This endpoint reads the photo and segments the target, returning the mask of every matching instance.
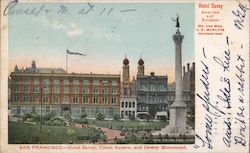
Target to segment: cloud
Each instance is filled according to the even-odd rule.
[[[63,21],[63,19],[52,17],[42,17],[44,18],[40,18],[34,19],[35,21],[36,22],[43,25],[44,26],[49,27],[55,30],[59,30],[66,34],[69,38],[76,38],[80,36],[84,33],[85,36],[91,38],[99,40],[103,39],[105,40],[118,42],[122,42],[121,38],[118,32],[117,34],[117,31],[120,31],[115,27],[110,27],[110,29],[103,27],[90,26],[90,25],[85,27],[85,29],[84,29],[78,24],[74,22],[67,22]]]
[[[63,21],[56,18],[52,17],[47,18],[43,17],[44,18],[36,18],[35,17],[34,22],[41,23],[42,25],[50,27],[57,30],[65,28],[65,27],[62,22]]]
[[[91,27],[91,28],[90,32],[91,30],[90,36],[96,39],[105,39],[111,41],[121,42],[121,38],[120,35],[115,32],[114,33],[112,29],[110,29],[110,30],[106,28],[102,27]]]
[[[81,29],[78,25],[74,23],[70,23],[68,26],[68,28],[67,33],[69,37],[76,37],[82,34],[83,33],[83,29]]]

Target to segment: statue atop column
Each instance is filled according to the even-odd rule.
[[[176,26],[175,27],[179,28],[180,26],[179,20],[179,16],[178,13],[176,19],[174,19],[172,18],[173,21],[176,21]]]

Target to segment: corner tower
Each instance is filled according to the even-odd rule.
[[[140,58],[138,62],[138,70],[137,75],[139,76],[143,76],[144,74],[144,62],[142,58]]]
[[[126,56],[125,59],[123,61],[123,69],[122,82],[125,83],[129,83],[130,81],[129,66],[129,61]]]

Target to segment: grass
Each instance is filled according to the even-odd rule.
[[[161,121],[160,122],[144,121],[117,121],[111,120],[107,121],[89,120],[88,121],[89,125],[97,126],[100,127],[104,127],[108,128],[112,127],[112,129],[122,130],[125,129],[135,129],[140,130],[155,129],[159,129],[164,127],[169,123]]]
[[[49,126],[43,125],[42,128],[42,133],[40,133],[40,128],[39,124],[37,125],[23,123],[9,122],[8,133],[9,139],[9,143],[12,144],[39,144],[37,143],[46,144],[67,144],[74,143],[77,137],[81,136],[82,137],[89,137],[95,134],[96,132],[95,130],[91,129],[74,128],[70,127],[56,126]]]

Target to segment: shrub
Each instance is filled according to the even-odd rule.
[[[70,111],[64,111],[62,115],[64,118],[68,120],[72,118],[71,117]]]
[[[48,113],[43,116],[43,120],[46,121],[50,120],[50,119],[55,116],[57,115],[53,112],[50,112]]]
[[[96,119],[101,121],[104,120],[104,115],[101,113],[99,113],[96,115]]]
[[[55,117],[51,117],[49,121],[45,121],[44,125],[45,124],[47,125],[58,126],[66,126],[67,124],[63,119],[57,116],[53,116]]]
[[[119,114],[115,114],[113,117],[113,120],[117,121],[121,119],[120,118]]]
[[[37,115],[35,112],[30,112],[25,114],[24,113],[23,120],[24,121],[33,122],[37,122],[39,119],[38,113]]]
[[[88,124],[88,120],[86,119],[75,119],[74,121],[75,123],[84,124]]]
[[[33,122],[33,119],[31,118],[27,118],[26,121],[29,122]]]
[[[44,124],[47,125],[52,125],[52,123],[49,119],[49,121],[44,121]]]
[[[88,116],[87,115],[86,113],[82,113],[79,115],[80,119],[84,119]]]

